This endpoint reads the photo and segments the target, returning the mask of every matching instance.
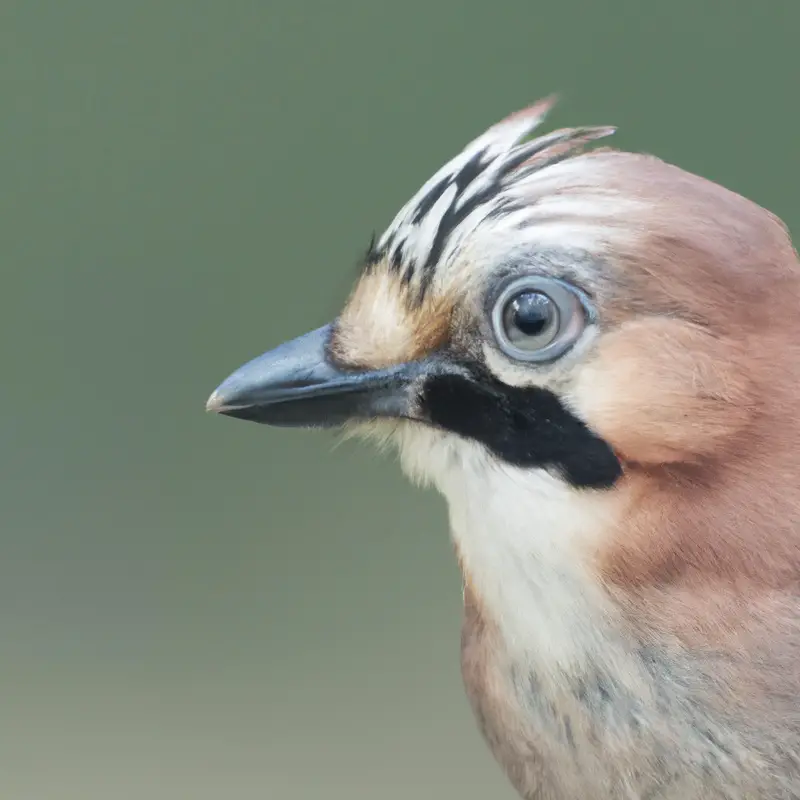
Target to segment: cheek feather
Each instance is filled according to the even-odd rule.
[[[448,339],[453,305],[450,297],[428,297],[421,303],[416,303],[400,276],[383,269],[377,268],[361,277],[338,321],[330,346],[333,356],[341,363],[356,367],[378,369],[418,359],[434,350]]]
[[[569,398],[570,405],[628,461],[644,464],[661,464],[694,461],[723,452],[725,444],[745,427],[752,418],[755,399],[741,352],[730,342],[716,337],[701,328],[677,319],[659,317],[634,321],[607,335],[599,342],[595,357],[580,370]]]

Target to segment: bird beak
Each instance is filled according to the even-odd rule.
[[[344,370],[332,364],[328,354],[328,344],[332,328],[330,324],[283,344],[257,357],[234,372],[216,389],[207,402],[206,410],[263,424],[287,427],[333,427],[353,420],[383,417],[411,417],[415,381],[427,372],[424,362],[414,362],[379,370]]]

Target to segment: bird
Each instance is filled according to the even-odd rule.
[[[539,133],[554,96],[509,115],[475,138],[422,185],[380,236],[373,237],[349,295],[333,322],[272,348],[233,372],[207,400],[207,410],[266,426],[337,429],[394,448],[405,474],[443,494],[463,587],[461,670],[465,692],[484,741],[520,796],[529,800],[691,800],[800,799],[800,332],[800,266],[787,226],[776,215],[732,190],[651,154],[608,146],[612,126],[570,127]]]

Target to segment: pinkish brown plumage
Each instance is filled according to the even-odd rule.
[[[336,322],[252,363],[226,381],[209,402],[214,410],[268,424],[343,425],[396,444],[405,471],[443,493],[464,580],[463,671],[467,692],[487,742],[523,798],[540,799],[660,798],[680,800],[800,797],[800,422],[795,399],[800,377],[800,341],[795,320],[800,298],[800,268],[788,234],[779,219],[743,197],[651,156],[607,150],[579,153],[580,147],[611,129],[574,129],[525,142],[550,106],[546,101],[497,123],[440,170],[401,211],[370,251],[359,283]]]

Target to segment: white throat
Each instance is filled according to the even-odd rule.
[[[424,458],[427,475],[446,497],[449,508],[451,532],[467,575],[485,613],[498,625],[511,654],[529,661],[538,661],[543,669],[573,670],[606,646],[614,609],[591,566],[598,538],[608,531],[619,503],[603,492],[580,491],[545,470],[524,470],[500,463],[479,446],[466,442],[441,439],[427,442]],[[413,472],[420,465],[406,449],[405,468]]]

